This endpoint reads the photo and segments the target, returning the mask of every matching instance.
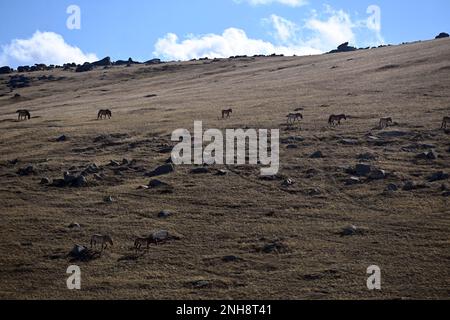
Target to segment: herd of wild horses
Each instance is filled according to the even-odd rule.
[[[328,124],[331,126],[336,126],[341,125],[341,120],[347,120],[347,116],[344,114],[339,115],[332,115],[329,117]],[[289,125],[291,125],[303,119],[303,115],[300,113],[289,113],[287,116],[287,121]],[[112,119],[112,111],[108,109],[103,109],[98,111],[97,120],[106,119]],[[16,112],[18,115],[18,121],[27,120],[31,119],[31,113],[27,110],[19,110]],[[392,118],[389,117],[385,118],[381,118],[379,124],[379,128],[382,129],[386,128],[393,123]],[[232,108],[221,111],[222,119],[229,118],[233,112]],[[441,129],[446,129],[450,123],[450,117],[444,117],[442,122]]]
[[[111,237],[107,235],[102,235],[96,234],[91,237],[91,248],[100,245],[102,251],[108,248],[108,245],[113,246],[113,241]],[[151,236],[147,237],[148,238],[140,237],[136,238],[134,245],[135,250],[138,251],[144,246],[146,246],[148,250],[150,244],[159,244],[160,240]],[[338,115],[331,115],[328,120],[328,124],[331,126],[339,126],[343,120],[347,120],[348,117],[344,114]],[[292,125],[296,122],[300,122],[303,118],[302,113],[289,113],[287,116],[288,125]],[[97,115],[97,120],[106,119],[112,119],[112,111],[108,109],[101,109]],[[18,115],[18,121],[27,120],[31,119],[31,113],[27,110],[19,110],[16,112]],[[379,124],[379,129],[383,129],[394,123],[393,122],[392,118],[381,118]],[[233,112],[232,108],[221,111],[222,119],[229,118]],[[447,129],[448,124],[450,124],[450,117],[444,117],[442,123],[441,129]]]

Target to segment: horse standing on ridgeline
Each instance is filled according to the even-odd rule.
[[[111,119],[112,115],[112,112],[108,109],[104,109],[106,110],[101,110],[98,112],[98,116],[97,120],[105,118],[105,119],[107,118]]]
[[[328,124],[332,126],[341,125],[341,121],[343,120],[347,120],[347,116],[343,114],[339,115],[332,115],[329,117]]]
[[[27,110],[19,110],[16,112],[18,115],[18,121],[25,120],[29,120],[31,119],[31,115],[29,111]]]

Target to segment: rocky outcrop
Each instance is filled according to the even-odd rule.
[[[349,52],[359,50],[356,48],[351,46],[350,47],[348,42],[347,42],[337,46],[339,47],[335,50],[330,51],[329,53],[336,53]]]
[[[0,74],[8,74],[13,72],[13,68],[12,70],[9,66],[3,66],[5,67],[1,67],[0,70]]]
[[[74,71],[79,72],[85,72],[92,71],[94,67],[93,64],[87,62],[82,65],[77,66],[76,70]]]
[[[437,39],[449,38],[450,36],[448,33],[444,32],[441,33],[434,38]]]
[[[98,61],[92,63],[93,66],[98,67],[111,66],[112,64],[111,59],[110,57],[106,57]]]

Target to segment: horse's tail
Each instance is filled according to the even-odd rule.
[[[330,124],[331,124],[334,117],[332,116],[330,116],[328,122]]]

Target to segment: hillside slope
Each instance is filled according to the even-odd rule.
[[[0,220],[0,298],[116,298],[179,299],[218,298],[253,299],[448,298],[450,293],[449,242],[450,220],[449,200],[450,146],[448,132],[439,129],[444,116],[450,116],[450,40],[445,39],[348,53],[306,57],[263,57],[172,63],[154,66],[135,65],[77,73],[59,70],[22,74],[30,79],[30,87],[12,90],[7,85],[10,76],[0,76]],[[258,166],[231,166],[225,177],[214,173],[223,166],[210,167],[207,174],[193,175],[189,166],[177,167],[174,173],[158,178],[172,187],[163,189],[137,190],[151,180],[145,174],[165,162],[169,155],[162,150],[171,145],[170,134],[177,128],[192,129],[194,120],[203,120],[203,128],[281,128],[280,175],[272,180],[261,179]],[[66,289],[66,269],[71,263],[66,255],[75,244],[87,244],[94,233],[110,234],[115,244],[96,260],[77,263],[82,269],[82,291],[74,292]],[[41,178],[60,179],[67,170],[77,174],[94,162],[98,168],[97,176],[89,174],[87,188],[59,188],[40,184]],[[134,238],[161,229],[177,234],[181,238],[139,253],[133,251]],[[362,161],[385,171],[387,176],[379,180],[362,179],[357,183],[346,170]],[[376,264],[382,268],[382,291],[372,292],[366,288],[366,267]],[[301,107],[304,119],[299,127],[286,127],[286,114]],[[339,127],[331,128],[327,125],[328,115],[342,113],[350,117]],[[365,232],[352,236],[340,236],[339,231],[349,225],[355,225]],[[396,125],[382,131],[376,128],[381,117],[392,117]],[[113,119],[96,121],[97,111],[104,108],[113,110]],[[17,122],[17,109],[30,109],[32,120]],[[433,149],[439,156],[433,160],[418,160],[415,156]],[[230,106],[234,111],[231,119],[221,120],[219,111]],[[17,171],[31,165],[35,173],[21,177]],[[431,182],[430,176],[440,171],[445,172],[441,180]],[[158,218],[158,213],[165,209],[174,213],[166,219]],[[310,154],[321,150],[323,158],[311,159]],[[286,178],[295,182],[291,187],[282,186]],[[397,186],[397,191],[385,191],[389,184]],[[67,227],[73,222],[80,223],[81,229]],[[414,183],[412,190],[402,187],[410,181]],[[64,134],[68,141],[55,141]],[[112,204],[103,200],[111,195]]]

